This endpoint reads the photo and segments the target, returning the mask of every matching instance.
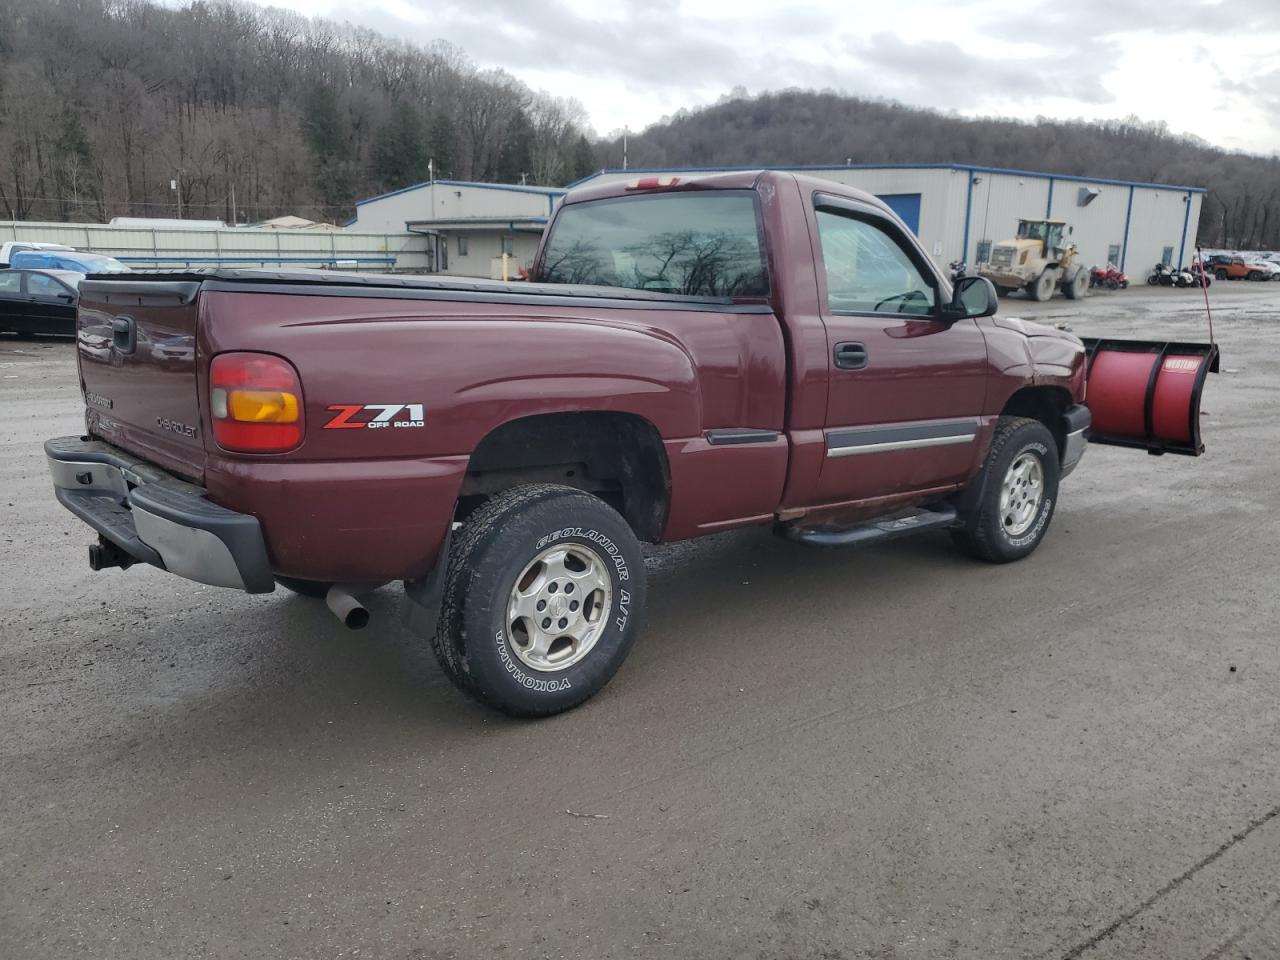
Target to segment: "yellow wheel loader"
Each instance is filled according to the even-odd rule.
[[[1044,219],[1019,219],[1016,238],[999,242],[992,247],[989,261],[978,265],[978,273],[990,280],[1002,295],[1024,288],[1030,298],[1040,301],[1049,301],[1056,286],[1070,299],[1081,299],[1087,295],[1089,286],[1089,270],[1079,261],[1076,245],[1063,239],[1073,231],[1064,221]]]

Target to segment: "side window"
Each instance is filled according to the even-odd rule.
[[[457,253],[459,257],[463,257],[468,256],[468,237],[460,235],[457,238]]]
[[[6,293],[15,294],[20,292],[21,282],[21,273],[14,271],[5,271],[0,273],[0,293]]]
[[[36,273],[29,273],[28,278],[28,294],[39,296],[53,297],[68,292],[58,282],[44,274]]]
[[[893,313],[923,315],[932,313],[937,301],[937,292],[933,282],[920,271],[897,240],[872,220],[820,209],[816,214],[827,282],[828,306],[835,313]]]

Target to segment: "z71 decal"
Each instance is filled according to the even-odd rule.
[[[324,425],[323,429],[384,428],[424,428],[425,413],[423,404],[376,404],[343,404],[329,405],[326,409],[336,414]],[[407,418],[399,418],[403,412]]]

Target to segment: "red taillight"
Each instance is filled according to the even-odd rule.
[[[210,370],[210,409],[215,441],[224,449],[243,452],[281,452],[293,449],[301,443],[305,430],[301,385],[296,371],[288,361],[274,355],[246,352],[232,352],[214,356]]]

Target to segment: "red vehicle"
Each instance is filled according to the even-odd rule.
[[[79,371],[87,409],[86,434],[45,444],[58,499],[100,534],[89,555],[95,569],[147,562],[193,580],[259,593],[279,585],[324,597],[349,626],[366,621],[360,591],[398,579],[435,629],[434,648],[447,674],[464,690],[511,715],[547,715],[579,704],[609,681],[636,637],[646,601],[642,541],[665,542],[763,524],[801,543],[838,546],[945,528],[963,551],[993,563],[1025,558],[1046,535],[1063,479],[1079,463],[1091,425],[1095,441],[1197,454],[1199,392],[1217,349],[1198,345],[1089,343],[1042,325],[998,317],[996,292],[984,277],[948,283],[900,220],[871,195],[823,181],[770,171],[589,186],[567,196],[547,230],[528,285],[387,276],[216,270],[90,279],[81,284]],[[165,363],[140,343],[168,344]]]
[[[1127,288],[1129,284],[1127,276],[1113,264],[1109,263],[1104,267],[1094,266],[1090,272],[1090,287],[1103,287],[1114,290]]]

